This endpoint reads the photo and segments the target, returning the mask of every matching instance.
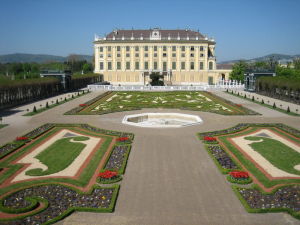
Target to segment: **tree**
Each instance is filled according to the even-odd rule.
[[[152,73],[151,75],[150,73],[150,78],[151,80],[150,85],[153,86],[164,86],[164,82],[159,79],[164,77],[162,76],[164,75],[160,75],[159,73]]]
[[[230,79],[235,80],[242,81],[243,83],[244,79],[244,74],[246,70],[248,67],[247,63],[243,61],[240,61],[236,63],[233,66],[232,71],[229,76]]]
[[[86,63],[82,66],[83,73],[85,73],[92,72],[93,68],[92,69],[92,64]]]
[[[293,60],[294,68],[296,70],[300,70],[300,58],[296,58]]]

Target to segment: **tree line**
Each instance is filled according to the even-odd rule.
[[[300,58],[294,59],[293,63],[288,64],[287,67],[283,67],[276,62],[271,60],[266,62],[247,63],[243,61],[238,62],[233,65],[232,71],[230,74],[230,79],[244,81],[244,73],[247,71],[272,71],[276,73],[276,77],[259,77],[256,81],[256,92],[261,94],[275,98],[284,100],[300,104]]]

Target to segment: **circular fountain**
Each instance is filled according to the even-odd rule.
[[[144,114],[140,114],[128,115],[124,117],[122,123],[134,126],[145,127],[168,128],[172,128],[188,126],[199,124],[203,122],[201,118],[198,116],[188,114],[174,113],[142,113]]]

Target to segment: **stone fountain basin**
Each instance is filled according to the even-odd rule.
[[[198,116],[188,114],[176,113],[141,113],[143,114],[138,114],[128,115],[123,118],[122,123],[134,126],[145,127],[162,127],[160,128],[169,127],[181,127],[194,125],[199,124],[203,122],[201,118]]]

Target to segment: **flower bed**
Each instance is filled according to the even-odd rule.
[[[106,171],[107,170],[111,170],[118,171],[119,174],[123,174],[125,170],[126,164],[130,150],[130,146],[128,145],[119,145],[115,146],[105,166]]]
[[[256,213],[263,212],[275,212],[286,211],[296,218],[300,219],[300,185],[292,185],[290,186],[282,187],[270,194],[264,194],[259,190],[255,188],[242,188],[234,186],[233,188],[249,213],[250,212]]]
[[[17,136],[16,141],[26,141],[24,142],[30,141],[28,137],[18,137]]]
[[[86,107],[88,105],[86,104],[79,104],[80,107]]]
[[[121,180],[122,180],[122,178],[118,173],[117,171],[107,170],[104,171],[99,173],[98,176],[99,179],[97,180],[102,184],[109,184],[117,182]]]
[[[13,194],[5,198],[2,207],[9,207],[12,211],[21,209],[30,206],[28,201],[25,200],[26,198],[31,197],[38,196],[44,199],[48,202],[48,206],[45,210],[41,211],[36,214],[28,216],[25,218],[12,221],[7,221],[6,224],[42,224],[48,222],[54,222],[58,220],[58,218],[61,219],[68,214],[67,210],[81,209],[88,209],[96,211],[112,211],[118,188],[114,187],[108,188],[97,188],[93,190],[91,194],[82,194],[75,191],[65,186],[57,185],[43,185],[24,189]]]

